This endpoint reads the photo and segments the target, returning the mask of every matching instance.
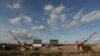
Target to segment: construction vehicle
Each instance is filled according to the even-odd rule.
[[[77,50],[86,51],[93,51],[89,45],[85,45],[86,41],[87,43],[89,39],[90,40],[96,33],[97,32],[93,32],[90,36],[83,41],[79,43],[79,41],[76,41],[76,48]]]
[[[20,50],[25,50],[26,48],[26,41],[23,43],[21,43],[21,42],[14,34],[10,29],[9,32],[14,39],[15,40],[17,41],[18,45],[18,50],[20,47]]]
[[[0,49],[7,50],[11,50],[11,48],[12,48],[10,44],[8,44],[4,43],[0,45]]]

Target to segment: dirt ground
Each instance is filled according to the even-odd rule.
[[[100,56],[100,46],[91,46],[92,48],[95,52],[84,52],[75,50],[75,46],[65,46],[53,47],[53,46],[49,48],[45,47],[42,47],[36,50],[34,49],[25,51],[13,50],[0,50],[0,56]]]

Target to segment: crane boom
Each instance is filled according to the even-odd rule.
[[[80,43],[85,43],[86,42],[96,34],[96,32],[93,32],[90,36]]]
[[[15,40],[19,43],[20,43],[20,42],[12,32],[10,29],[9,32]]]

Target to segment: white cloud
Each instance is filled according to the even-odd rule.
[[[27,23],[31,23],[32,22],[32,18],[28,16],[24,16],[23,14],[22,18],[26,20],[23,22]]]
[[[81,10],[77,12],[72,18],[71,22],[70,22],[66,24],[65,22],[64,27],[67,28],[71,28],[76,26],[79,25],[81,19],[82,17],[83,9],[84,8],[80,9]]]
[[[77,21],[72,21],[68,24],[64,24],[64,27],[67,28],[71,28],[76,26],[80,23]]]
[[[54,12],[60,14],[58,13],[62,13],[65,8],[65,6],[61,5],[57,7],[56,7],[54,11]]]
[[[44,9],[45,10],[49,12],[50,11],[54,8],[53,7],[50,3],[49,5],[45,6]]]
[[[44,30],[46,27],[42,25],[38,26],[34,26],[33,25],[32,30],[36,30],[41,31],[39,30]]]
[[[61,16],[61,19],[60,19],[63,23],[65,21],[66,17],[65,13],[64,15],[63,13]]]
[[[84,24],[89,23],[96,20],[100,19],[100,11],[96,11],[96,10],[84,15],[82,14],[83,12],[83,10],[80,10],[75,16],[74,15],[72,20],[70,20],[72,21],[67,24],[65,24],[65,28],[70,28]]]
[[[47,14],[46,14],[48,17],[48,21],[47,21],[49,26],[54,30],[56,29],[60,29],[57,27],[61,26],[60,25],[62,26],[66,28],[70,28],[74,27],[79,26],[86,23],[92,22],[92,21],[100,19],[100,11],[98,11],[96,10],[86,14],[85,15],[83,14],[84,8],[80,9],[77,13],[74,14],[74,16],[69,17],[73,19],[69,20],[67,16],[68,16],[68,13],[66,11],[67,8],[65,6],[61,5],[57,7],[54,6],[50,4],[48,6],[47,4],[44,8],[44,9]],[[58,23],[60,23],[62,24],[59,24],[59,26],[58,25]],[[72,12],[71,11],[71,13],[72,13]]]
[[[66,14],[62,14],[60,19],[62,24],[63,24],[63,27],[65,23],[66,25],[66,21],[67,15]]]
[[[58,21],[57,17],[58,18],[56,14],[51,14],[50,17],[49,21],[48,19],[48,24],[52,29],[56,29],[57,19]]]
[[[21,31],[17,30],[11,30],[13,33],[17,38],[17,39],[22,40],[33,40],[34,38],[38,38],[34,36],[30,33],[28,32],[30,31],[24,30],[19,30]]]
[[[15,17],[17,18],[11,19],[9,20],[11,24],[16,25],[20,24],[21,20],[21,18],[19,17]]]
[[[54,30],[58,29],[57,28],[56,26],[57,24],[58,19],[59,20],[63,21],[62,20],[64,21],[64,17],[66,17],[61,15],[65,14],[63,12],[65,11],[65,7],[62,5],[61,5],[57,7],[55,7],[50,4],[51,5],[46,5],[44,8],[44,10],[47,10],[45,11],[49,14],[47,14],[49,17],[48,21],[48,25]],[[61,20],[61,18],[62,18],[62,19]]]
[[[11,19],[9,20],[11,24],[16,25],[20,24],[22,22],[27,23],[31,23],[32,22],[32,18],[28,16],[24,15],[22,15],[17,17],[13,19]]]
[[[80,11],[76,13],[73,17],[73,20],[77,20],[81,18],[82,17],[83,9],[84,8],[80,9]]]
[[[12,4],[8,4],[7,7],[13,10],[16,9],[20,9],[21,8],[21,4],[19,3],[14,3]]]
[[[81,20],[81,23],[87,23],[95,20],[100,19],[100,11],[93,11],[83,16]]]

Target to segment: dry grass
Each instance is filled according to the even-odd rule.
[[[1,50],[0,52],[0,56],[100,56],[100,49],[99,51],[100,47],[98,46],[92,46],[93,50],[95,50],[95,52],[91,52],[85,53],[86,52],[76,51],[74,47],[75,46],[58,46],[60,47],[55,47],[47,48],[43,47],[37,50],[21,51],[17,50],[7,50],[9,51],[5,50]]]

